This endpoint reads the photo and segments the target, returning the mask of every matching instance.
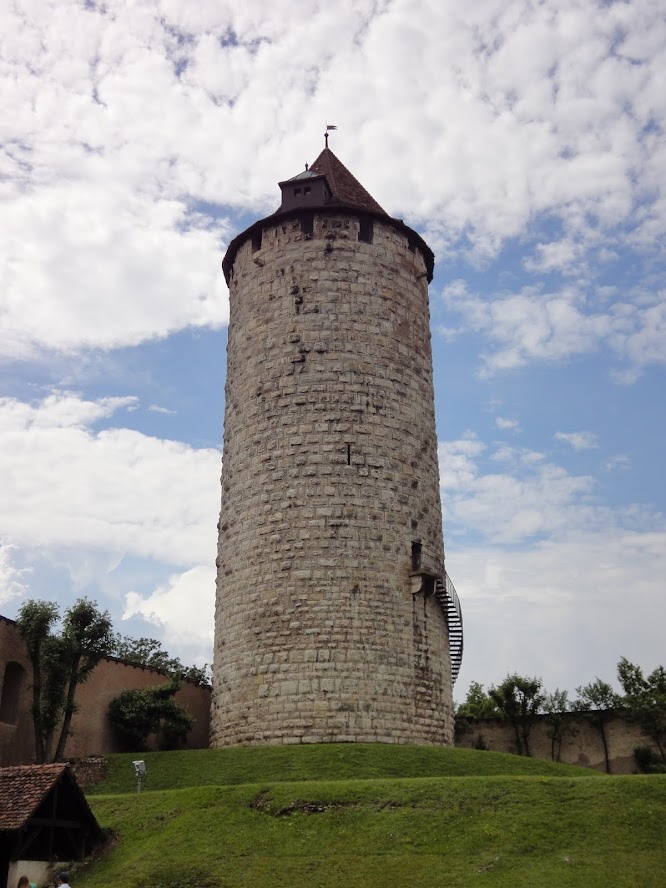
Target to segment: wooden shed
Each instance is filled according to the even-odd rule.
[[[67,765],[63,764],[29,765],[0,768],[0,888],[14,887],[20,875],[26,874],[33,881],[39,882],[51,864],[60,861],[81,860],[102,841],[102,833],[83,793]]]

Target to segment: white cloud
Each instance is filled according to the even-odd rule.
[[[613,683],[618,659],[623,656],[652,668],[663,662],[662,620],[645,618],[663,613],[660,582],[666,568],[666,530],[638,532],[627,531],[611,524],[606,529],[543,541],[531,547],[518,549],[483,545],[461,547],[449,545],[446,560],[462,602],[465,625],[465,658],[456,690],[456,699],[462,699],[471,680],[488,684],[500,681],[509,672],[543,676],[548,689],[565,688],[573,692],[576,686],[592,681],[596,675]]]
[[[571,238],[545,243],[537,243],[535,247],[535,255],[525,259],[524,266],[531,272],[544,273],[557,270],[565,274],[577,274],[579,270],[579,262],[585,254],[585,246],[581,240],[575,241]]]
[[[28,588],[26,581],[30,572],[30,568],[17,568],[13,562],[13,552],[16,548],[15,546],[4,544],[0,541],[0,604],[5,604],[11,600],[20,597],[26,593]]]
[[[476,452],[470,455],[468,439],[440,444],[440,461],[465,454],[466,470],[463,483],[442,484],[448,568],[462,601],[465,624],[465,661],[455,696],[461,700],[470,681],[499,682],[510,671],[541,675],[552,690],[556,685],[571,690],[600,674],[612,682],[618,658],[623,654],[640,662],[657,662],[662,655],[660,621],[645,620],[645,614],[661,614],[661,579],[666,569],[666,518],[645,506],[599,507],[590,498],[595,485],[591,477],[570,475],[538,454],[504,447],[488,453],[478,441]],[[501,474],[485,472],[477,459],[498,454],[506,470]]]
[[[145,598],[133,591],[127,594],[123,619],[139,615],[162,630],[166,647],[170,650],[183,648],[192,650],[194,656],[209,656],[213,640],[216,567],[200,565],[182,573],[170,576],[166,584],[161,585]]]
[[[624,470],[629,468],[631,464],[631,459],[625,454],[619,454],[612,457],[606,462],[605,467],[608,471]]]
[[[572,475],[562,467],[547,460],[538,452],[499,445],[489,450],[477,439],[464,438],[458,441],[440,442],[439,447],[440,474],[445,527],[449,536],[458,538],[460,546],[475,535],[494,545],[531,545],[547,536],[553,539],[568,539],[579,534],[603,533],[610,527],[643,531],[663,523],[665,519],[646,507],[635,504],[616,511],[599,503],[596,498],[596,481],[590,475]],[[486,471],[478,460],[482,454],[492,463],[501,465],[504,471]]]
[[[587,431],[580,431],[571,433],[557,432],[553,436],[555,440],[561,441],[571,446],[574,450],[579,451],[599,448],[597,435]]]
[[[629,238],[642,249],[657,248],[666,228],[663,209],[666,156],[657,123],[665,118],[662,77],[666,56],[666,26],[657,5],[647,0],[627,4],[498,2],[424,4],[409,0],[326,3],[313,0],[297,13],[286,3],[223,4],[197,11],[177,0],[163,0],[154,6],[100,5],[35,0],[27,14],[19,5],[4,10],[0,24],[0,76],[4,113],[0,128],[0,194],[5,222],[3,352],[24,357],[39,347],[66,349],[134,344],[188,326],[224,324],[228,313],[218,259],[230,233],[229,208],[270,213],[278,201],[275,179],[292,174],[319,149],[323,121],[335,118],[340,127],[335,149],[387,209],[426,227],[436,247],[468,242],[473,252],[494,255],[508,237],[525,236],[540,213],[561,221],[566,233],[549,244],[538,236],[533,268],[564,268],[580,258],[580,233],[603,232],[609,241]],[[631,357],[660,349],[664,341],[647,322],[626,345]],[[496,366],[514,366],[529,357],[529,348],[497,354]],[[576,328],[580,309],[559,298],[549,308],[567,313]]]
[[[81,399],[76,393],[65,391],[55,391],[41,401],[38,406],[10,398],[0,398],[0,410],[5,421],[3,424],[5,432],[9,433],[12,428],[22,428],[26,430],[43,430],[47,435],[49,430],[64,428],[73,430],[86,428],[98,421],[109,417],[122,408],[131,408],[137,404],[137,399],[133,396],[103,398],[93,401]]]
[[[643,369],[651,364],[666,364],[666,296],[663,292],[647,295],[637,304],[621,301],[605,305],[601,311],[585,293],[570,287],[555,293],[545,293],[533,286],[522,287],[517,293],[492,294],[488,299],[470,292],[463,281],[457,280],[445,288],[442,294],[445,305],[463,318],[462,329],[484,334],[490,347],[482,355],[481,377],[488,377],[498,372],[521,367],[532,361],[555,361],[608,348],[617,357],[626,362],[622,375],[622,381],[634,381]]]
[[[131,398],[109,398],[89,402],[68,393],[61,396],[54,394],[34,406],[12,399],[0,400],[0,485],[4,493],[0,503],[0,535],[23,549],[39,550],[81,547],[153,558],[166,563],[186,567],[208,562],[215,549],[215,526],[219,503],[219,452],[211,449],[196,450],[180,442],[153,438],[123,427],[92,431],[91,424],[135,400]]]
[[[156,199],[149,195],[133,194],[120,184],[112,188],[108,183],[76,180],[72,183],[46,186],[14,195],[7,203],[3,217],[9,233],[0,263],[0,276],[4,281],[3,337],[0,352],[7,357],[33,357],[38,347],[66,350],[84,347],[108,348],[134,344],[190,326],[219,326],[228,319],[227,299],[219,266],[226,227],[189,211],[183,201]]]
[[[519,428],[519,422],[513,419],[501,417],[495,417],[495,425],[498,429],[503,430],[511,430]]]
[[[477,470],[475,458],[485,449],[485,445],[471,434],[467,437],[456,441],[439,442],[438,446],[440,481],[442,488],[450,490],[464,489],[476,475]]]

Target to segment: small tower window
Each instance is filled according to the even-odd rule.
[[[252,232],[252,249],[254,253],[261,249],[262,243],[262,228]]]
[[[314,214],[311,212],[305,212],[300,218],[302,232],[306,239],[312,239],[314,228]]]
[[[422,543],[419,541],[412,542],[411,553],[412,571],[416,572],[420,570],[422,565]]]
[[[294,195],[296,196],[300,196],[301,194],[301,189],[300,187],[294,189]]]
[[[373,242],[373,220],[371,219],[362,217],[359,222],[359,228],[358,239],[360,242],[371,243]]]
[[[307,195],[311,193],[311,189],[310,186],[305,186],[303,190],[304,195]]]

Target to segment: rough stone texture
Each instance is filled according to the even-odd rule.
[[[103,756],[89,756],[91,757],[77,758],[69,760],[68,764],[79,785],[85,791],[94,786],[102,782],[105,778],[108,771],[108,759]]]
[[[434,596],[420,592],[421,578],[412,577],[412,544],[421,544],[421,570],[442,577],[444,569],[426,267],[420,251],[389,221],[374,220],[373,243],[359,241],[360,214],[350,212],[315,211],[311,236],[296,217],[265,221],[261,245],[249,238],[238,248],[230,281],[231,309],[228,348],[211,740],[212,746],[338,741],[450,744],[454,737],[447,621]]]

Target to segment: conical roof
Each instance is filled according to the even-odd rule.
[[[411,246],[420,248],[424,258],[428,281],[433,280],[434,254],[419,234],[411,229],[400,219],[391,218],[386,212],[328,147],[325,147],[312,165],[291,178],[280,182],[283,200],[277,211],[270,216],[259,220],[234,238],[228,246],[222,265],[227,283],[229,282],[238,248],[250,237],[256,237],[260,244],[263,228],[275,220],[308,212],[334,213],[340,208],[355,210],[381,217],[407,237]],[[293,195],[287,186],[298,186],[293,188]],[[323,185],[319,189],[317,183]]]
[[[369,211],[387,216],[385,211],[328,147],[325,147],[313,164],[309,167],[309,171],[325,176],[332,193],[334,201],[343,205]]]

